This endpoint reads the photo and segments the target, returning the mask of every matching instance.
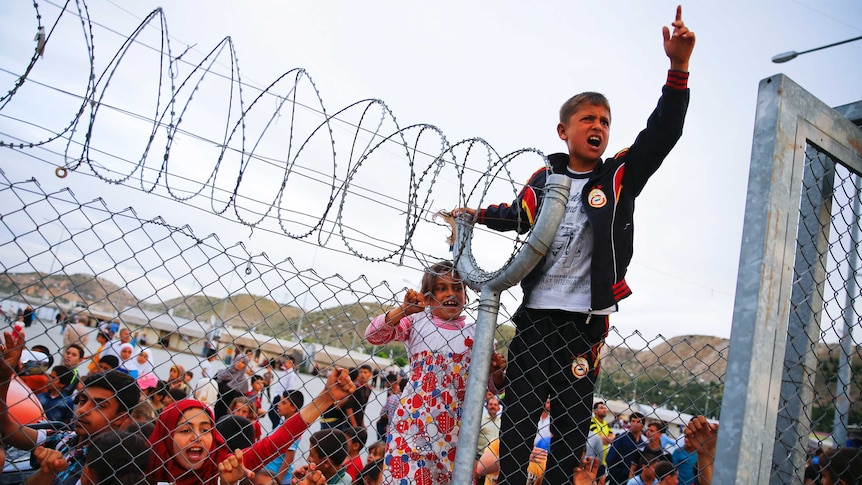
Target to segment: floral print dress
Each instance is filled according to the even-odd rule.
[[[385,460],[384,483],[402,485],[443,485],[451,482],[465,390],[475,329],[474,324],[465,325],[463,317],[452,321],[441,319],[426,311],[407,316],[394,328],[385,325],[385,315],[376,317],[365,333],[370,344],[381,345],[395,340],[404,342],[410,356],[411,371],[390,425]]]

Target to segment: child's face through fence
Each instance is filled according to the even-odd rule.
[[[430,293],[426,297],[433,315],[445,320],[451,320],[460,316],[466,299],[465,288],[459,276],[455,273],[451,274],[442,274],[437,277]]]
[[[277,402],[277,407],[279,416],[285,417],[289,417],[296,413],[297,409],[288,398],[283,398]]]
[[[201,467],[208,458],[213,444],[213,423],[205,410],[198,408],[191,408],[183,412],[177,426],[172,434],[171,450],[180,466],[186,469],[193,470]]]

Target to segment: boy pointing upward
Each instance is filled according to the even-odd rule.
[[[524,484],[527,479],[526,468],[543,403],[550,396],[552,442],[544,481],[550,485],[571,483],[588,435],[595,381],[599,370],[599,354],[608,330],[608,316],[617,310],[617,302],[632,294],[624,278],[633,253],[633,224],[634,200],[681,136],[689,99],[688,66],[696,37],[683,23],[679,6],[671,30],[663,26],[664,49],[671,65],[658,105],[631,147],[603,160],[609,138],[611,119],[609,101],[600,93],[586,92],[572,97],[561,106],[557,135],[566,143],[568,152],[549,155],[549,166],[535,172],[512,205],[503,204],[479,210],[460,208],[453,213],[470,213],[478,223],[495,230],[527,232],[535,220],[549,173],[564,173],[573,179],[567,209],[548,254],[521,282],[525,299],[512,318],[517,328],[509,353],[501,433],[501,470],[498,484]]]

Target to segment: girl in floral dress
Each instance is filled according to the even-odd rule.
[[[466,298],[465,288],[459,275],[451,262],[444,261],[427,268],[422,280],[421,291],[407,290],[402,304],[397,308],[375,318],[366,331],[366,338],[372,345],[383,345],[394,340],[404,342],[410,356],[411,374],[406,380],[400,401],[390,424],[385,459],[384,484],[415,485],[447,484],[451,481],[465,389],[475,329],[474,323],[466,323],[462,313]],[[491,382],[489,386],[495,393],[503,384],[503,370],[505,363],[501,355],[495,353],[491,365]]]

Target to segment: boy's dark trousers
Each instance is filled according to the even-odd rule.
[[[592,413],[593,390],[599,369],[599,354],[608,330],[608,317],[555,310],[541,310],[529,309],[522,306],[513,317],[517,330],[509,349],[500,443],[501,466],[498,485],[524,485],[527,480],[527,465],[537,431],[538,421],[546,399],[550,397],[551,430],[552,438],[543,483],[549,485],[573,484],[574,468],[578,466],[585,447]]]

